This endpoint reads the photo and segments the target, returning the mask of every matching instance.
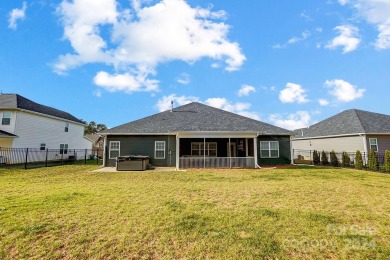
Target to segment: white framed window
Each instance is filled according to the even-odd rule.
[[[165,159],[165,141],[155,141],[155,159]]]
[[[12,113],[11,111],[3,111],[2,116],[2,125],[10,125]]]
[[[110,141],[109,146],[109,159],[116,159],[116,157],[120,156],[120,141]]]
[[[40,150],[43,151],[41,150],[46,150],[46,144],[45,143],[41,143],[40,146]]]
[[[194,156],[201,156],[216,157],[217,155],[217,143],[215,142],[192,142],[191,145],[191,155]]]
[[[69,132],[69,123],[65,123],[65,127],[64,130],[65,132]]]
[[[279,158],[279,142],[277,141],[261,141],[260,144],[260,152],[261,158]]]
[[[60,144],[60,154],[67,154],[68,150],[68,144]]]
[[[376,152],[378,152],[378,145],[377,138],[369,138],[369,142],[370,150],[372,150]]]

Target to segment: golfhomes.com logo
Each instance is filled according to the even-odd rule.
[[[288,239],[283,240],[283,246],[287,249],[291,249],[303,252],[307,252],[326,249],[331,250],[374,250],[376,247],[375,239],[373,238],[376,233],[376,229],[372,227],[368,226],[352,225],[349,226],[345,225],[327,225],[326,230],[327,236],[322,238],[315,239],[304,236],[298,238]]]

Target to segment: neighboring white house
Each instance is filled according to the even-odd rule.
[[[296,135],[292,139],[292,144],[295,154],[299,154],[300,151],[311,151],[315,150],[319,151],[323,150],[329,152],[333,150],[336,152],[344,152],[353,153],[358,150],[367,155],[370,149],[380,154],[384,154],[385,150],[390,150],[390,116],[388,115],[354,109],[350,109],[319,122],[307,128],[299,129],[295,130]]]
[[[37,148],[41,150],[50,149],[92,149],[92,142],[84,137],[84,132],[85,124],[74,116],[66,112],[36,103],[28,99],[16,94],[0,94],[0,148]]]

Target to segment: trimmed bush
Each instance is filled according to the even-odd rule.
[[[333,149],[330,153],[330,161],[331,165],[334,165],[332,166],[337,167],[339,164],[337,156],[334,150]]]
[[[328,158],[325,151],[322,151],[321,155],[321,159],[322,165],[328,165],[329,163]]]
[[[377,171],[378,169],[378,163],[376,155],[374,151],[372,150],[371,149],[369,153],[368,164],[368,169],[370,170]]]
[[[386,150],[385,153],[384,168],[386,172],[390,172],[390,151],[388,150]]]
[[[358,169],[362,169],[363,167],[363,161],[361,152],[358,150],[356,151],[355,162],[355,168]]]
[[[313,164],[315,165],[319,165],[320,163],[320,156],[319,151],[318,153],[315,149],[313,152]]]
[[[349,166],[351,161],[350,157],[347,152],[344,151],[342,157],[342,163],[343,167],[345,167]]]

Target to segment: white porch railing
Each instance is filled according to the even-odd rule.
[[[255,168],[255,157],[179,157],[179,169],[196,168]]]

